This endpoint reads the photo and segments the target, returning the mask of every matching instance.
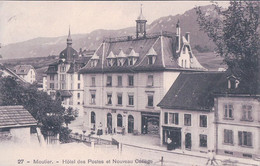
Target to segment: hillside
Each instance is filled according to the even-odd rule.
[[[31,57],[45,57],[49,55],[58,55],[66,46],[66,40],[67,36],[62,36],[61,37],[45,38],[41,37],[26,41],[7,45],[1,48],[1,54],[3,57],[3,59],[26,58]],[[191,38],[191,43],[193,48],[197,45],[208,48],[212,51],[214,46],[212,42],[210,42],[208,38],[204,32],[199,31],[199,27],[196,20],[196,15],[195,8],[191,10],[187,11],[184,14],[180,15],[162,17],[158,19],[147,25],[147,33],[151,33],[160,32],[161,30],[166,31],[175,32],[176,30],[175,26],[179,18],[181,27],[182,35],[186,32],[190,32]],[[99,46],[102,41],[104,37],[110,37],[123,36],[134,35],[135,31],[135,27],[124,28],[126,29],[112,30],[107,30],[99,29],[87,34],[76,34],[72,35],[73,42],[73,46],[77,51],[80,48],[95,49]],[[208,11],[212,13],[211,6],[205,6],[201,8]],[[133,19],[133,25],[135,25],[135,21]]]

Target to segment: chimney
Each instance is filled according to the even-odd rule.
[[[188,43],[190,43],[190,32],[186,32],[185,37]]]
[[[178,20],[177,24],[176,25],[176,52],[179,52],[180,50],[181,35],[180,21]]]

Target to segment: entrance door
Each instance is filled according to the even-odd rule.
[[[128,133],[133,133],[134,127],[134,117],[131,115],[129,115],[128,118]]]
[[[107,130],[108,134],[111,134],[112,132],[112,117],[111,113],[108,113],[107,116]]]
[[[146,116],[142,116],[142,134],[147,134],[147,117]]]
[[[185,148],[187,149],[191,149],[191,133],[186,133],[185,136]]]

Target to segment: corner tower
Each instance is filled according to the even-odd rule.
[[[136,22],[136,38],[141,38],[146,37],[146,24],[147,20],[145,18],[142,13],[142,5],[141,3],[140,14],[137,19]]]

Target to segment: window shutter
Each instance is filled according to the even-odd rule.
[[[238,133],[239,145],[242,145],[242,132],[240,130]]]
[[[174,124],[178,125],[178,113],[174,114],[177,115],[175,117],[175,121],[176,123]]]
[[[230,134],[231,132],[231,144],[233,144],[233,131],[231,130]]]
[[[247,132],[247,141],[248,145],[247,143],[248,146],[252,146],[252,133],[251,132]]]

